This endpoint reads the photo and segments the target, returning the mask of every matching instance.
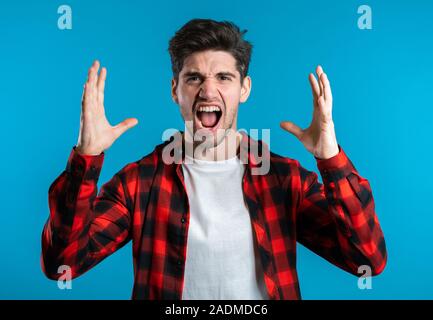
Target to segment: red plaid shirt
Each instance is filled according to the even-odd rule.
[[[97,156],[82,156],[73,147],[65,170],[49,187],[50,216],[44,227],[42,235],[42,269],[48,278],[57,280],[61,274],[57,273],[60,265],[70,265],[73,278],[84,273],[131,240],[133,244],[134,278],[133,299],[181,299],[183,286],[189,221],[189,206],[181,164],[167,164],[162,161],[162,150],[169,140],[155,147],[153,152],[137,161],[126,165],[97,191],[97,184],[105,153]],[[335,265],[358,276],[358,266],[363,265],[371,266],[372,275],[378,275],[385,267],[387,256],[384,238],[376,215],[374,202],[369,182],[360,176],[340,146],[339,154],[327,160],[316,159],[324,184],[319,183],[317,174],[303,168],[298,161],[269,152],[270,165],[269,172],[264,175],[251,175],[251,169],[259,165],[257,156],[251,151],[251,146],[268,147],[261,141],[256,141],[244,133],[240,146],[248,156],[242,183],[244,199],[252,221],[254,237],[257,241],[266,285],[270,299],[301,299],[296,266],[296,241]]]

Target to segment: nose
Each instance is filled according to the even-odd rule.
[[[216,84],[210,79],[205,79],[200,86],[200,88],[199,97],[206,100],[211,100],[218,97],[218,92]]]

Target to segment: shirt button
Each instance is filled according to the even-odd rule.
[[[180,266],[182,265],[182,261],[180,260],[177,261],[177,266],[181,267]]]
[[[186,219],[185,218],[181,218],[181,222],[184,223],[185,223]]]

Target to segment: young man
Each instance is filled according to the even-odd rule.
[[[104,159],[104,153],[121,134],[138,123],[137,119],[130,118],[115,126],[110,125],[104,114],[104,87],[107,71],[103,67],[98,76],[99,62],[95,61],[90,69],[83,96],[79,138],[69,157],[65,171],[54,181],[49,190],[50,216],[42,233],[42,267],[48,278],[57,279],[59,265],[70,266],[73,278],[81,275],[131,240],[133,241],[134,273],[133,299],[301,299],[296,268],[296,245],[297,241],[337,266],[357,276],[358,266],[367,265],[375,276],[384,270],[387,255],[383,235],[375,211],[373,197],[368,181],[362,178],[337,142],[332,117],[332,98],[330,84],[321,67],[316,68],[317,77],[309,75],[313,96],[313,120],[305,131],[290,122],[281,122],[282,128],[295,135],[316,159],[324,184],[319,183],[316,174],[303,168],[298,161],[271,153],[261,141],[256,141],[246,134],[236,132],[238,105],[247,100],[252,87],[248,71],[252,46],[244,38],[238,27],[231,23],[195,18],[182,27],[171,40],[169,48],[173,68],[172,97],[179,107],[188,129],[156,147],[152,153],[135,162],[127,164],[97,191],[97,183]],[[263,159],[270,164],[265,172],[255,171],[258,165],[257,149],[265,150]],[[169,161],[173,150],[182,161]],[[195,141],[197,132],[203,140]],[[187,151],[189,145],[194,153]]]

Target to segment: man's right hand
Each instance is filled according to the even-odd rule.
[[[88,72],[88,79],[84,86],[82,102],[79,137],[75,150],[84,155],[99,155],[110,147],[116,139],[126,131],[136,125],[139,121],[135,118],[128,118],[115,126],[111,126],[105,116],[104,103],[104,89],[107,72],[106,68],[102,68],[98,76],[100,64],[96,59]]]

